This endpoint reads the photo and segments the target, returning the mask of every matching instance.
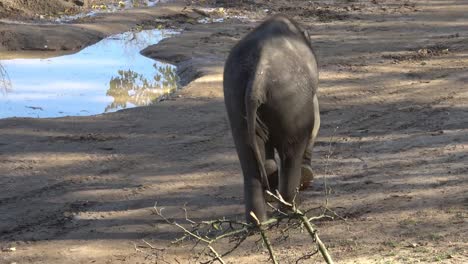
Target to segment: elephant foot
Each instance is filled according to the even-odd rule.
[[[267,175],[269,176],[275,173],[277,173],[278,169],[278,167],[276,161],[273,159],[267,159],[264,164]]]
[[[265,168],[267,175],[269,183],[270,189],[274,192],[278,187],[279,178],[278,167],[276,161],[273,159],[267,159],[265,162]]]
[[[270,190],[273,194],[278,187],[279,178],[277,162],[273,159],[267,159],[265,162],[265,168],[268,178],[270,189]],[[274,202],[274,199],[270,196],[265,193],[265,200],[268,202]]]
[[[300,190],[304,190],[308,188],[309,187],[312,180],[313,180],[314,176],[311,166],[307,164],[303,164],[301,167],[301,181]]]
[[[268,176],[268,183],[270,186],[270,192],[275,193],[275,190],[278,189],[279,174],[278,173],[278,165],[277,165],[275,160],[273,159],[267,159],[265,162],[265,169]],[[275,201],[275,199],[269,195],[265,193],[264,195],[265,197],[265,201],[270,202],[270,203]]]

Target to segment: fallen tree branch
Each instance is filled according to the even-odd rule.
[[[310,222],[309,218],[302,212],[297,208],[294,202],[292,204],[285,201],[281,195],[278,191],[276,195],[272,193],[269,191],[266,193],[274,198],[283,205],[286,206],[290,206],[291,209],[293,213],[293,217],[301,220],[309,234],[313,239],[316,243],[318,248],[324,259],[328,264],[332,264],[334,263],[327,249],[319,237],[317,232],[314,228]]]
[[[190,226],[189,228],[175,221],[170,220],[162,214],[163,208],[158,208],[156,202],[154,208],[155,213],[167,223],[177,227],[183,231],[184,235],[172,243],[179,243],[188,239],[194,239],[196,247],[200,242],[206,244],[205,249],[209,249],[209,253],[204,250],[198,255],[198,259],[203,254],[208,256],[212,259],[204,263],[211,263],[215,262],[226,263],[222,258],[236,250],[248,237],[260,234],[260,240],[268,251],[272,263],[279,263],[271,241],[268,236],[267,231],[279,226],[280,222],[287,220],[286,227],[281,231],[282,235],[290,229],[305,228],[312,239],[315,243],[314,253],[306,255],[298,259],[298,261],[310,258],[319,251],[327,264],[334,264],[331,256],[311,222],[316,220],[325,219],[334,219],[334,217],[325,213],[334,211],[322,208],[322,214],[317,216],[308,217],[306,213],[321,207],[305,210],[304,212],[297,208],[295,202],[291,203],[287,202],[277,191],[275,195],[267,190],[266,194],[270,196],[281,205],[281,209],[274,206],[269,203],[268,204],[278,215],[263,222],[260,222],[256,215],[251,211],[251,215],[256,222],[252,224],[243,222],[225,219],[221,219],[197,222],[189,219],[186,207],[182,208],[186,220]],[[213,245],[223,239],[229,239],[230,243],[234,241],[236,245],[220,255]]]
[[[262,224],[255,214],[254,212],[250,212],[250,214],[254,219],[256,222],[263,241],[265,244],[270,255],[270,257],[272,261],[274,264],[278,264],[278,262],[276,256],[275,256],[273,248],[269,239],[265,232],[264,228],[263,228]]]

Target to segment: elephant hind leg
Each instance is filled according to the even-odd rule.
[[[250,215],[250,212],[254,212],[257,217],[261,222],[267,219],[266,210],[266,205],[264,195],[264,189],[262,183],[258,164],[256,158],[252,149],[248,142],[248,138],[246,133],[247,129],[247,125],[243,116],[236,111],[227,107],[228,113],[232,130],[232,134],[242,171],[244,183],[244,199],[246,220],[249,222],[256,222]],[[264,149],[264,144],[262,140],[256,140],[260,150]]]
[[[314,112],[314,122],[313,129],[311,134],[307,145],[304,152],[302,165],[301,168],[301,185],[300,189],[303,190],[307,188],[310,184],[314,177],[313,171],[311,166],[312,152],[313,147],[320,127],[320,115],[318,99],[316,93],[313,98]]]
[[[308,138],[305,138],[302,142],[298,142],[293,146],[289,146],[289,151],[280,150],[281,164],[281,173],[279,185],[279,190],[284,199],[289,202],[299,202],[295,200],[298,189],[301,185],[302,177],[301,171],[303,158],[303,154],[308,143]]]
[[[254,222],[251,216],[250,217],[250,212],[254,212],[257,217],[261,222],[267,219],[266,210],[266,205],[264,195],[264,188],[262,184],[261,177],[258,164],[254,154],[248,143],[238,139],[236,143],[236,146],[244,177],[244,196],[246,211],[246,218],[248,222]]]
[[[300,190],[304,190],[308,188],[309,187],[311,182],[314,178],[314,174],[312,168],[310,164],[302,164],[301,167],[301,183],[299,188]]]

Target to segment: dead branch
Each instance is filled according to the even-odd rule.
[[[301,221],[304,225],[309,234],[316,243],[318,248],[324,259],[328,264],[332,264],[334,263],[328,251],[323,243],[319,237],[317,232],[314,228],[310,222],[309,218],[302,212],[297,208],[295,203],[293,202],[292,204],[285,201],[281,195],[278,191],[276,195],[272,193],[269,191],[267,191],[267,194],[271,196],[277,200],[277,201],[286,206],[290,206],[291,210],[293,211],[293,215],[291,217],[300,219]]]
[[[254,212],[250,212],[250,214],[254,219],[256,221],[258,228],[259,226],[259,231],[261,235],[262,239],[265,244],[270,255],[270,257],[273,263],[275,264],[279,263],[278,262],[274,253],[274,251],[270,241],[267,235],[266,234],[261,222],[260,221],[257,217]]]
[[[315,255],[320,251],[317,250],[313,252],[305,255],[303,256],[302,256],[296,260],[296,264],[300,263],[300,261],[304,260],[309,259]]]
[[[256,215],[251,211],[251,215],[256,222],[253,224],[237,221],[225,219],[221,219],[197,222],[189,219],[185,204],[182,209],[186,220],[191,227],[187,227],[175,221],[172,221],[162,214],[163,208],[158,208],[156,202],[153,211],[166,222],[180,229],[184,232],[183,236],[175,240],[173,243],[179,243],[188,239],[194,240],[196,244],[203,243],[206,245],[205,249],[209,249],[209,253],[204,250],[199,254],[199,258],[203,254],[208,256],[212,259],[204,263],[211,263],[216,262],[225,263],[223,258],[235,250],[249,237],[255,235],[260,235],[260,240],[268,251],[272,263],[278,263],[277,257],[267,233],[267,231],[279,226],[279,223],[286,219],[288,225],[280,232],[284,233],[291,229],[305,228],[315,245],[317,250],[298,259],[298,261],[310,258],[316,253],[320,252],[324,260],[329,264],[334,263],[326,247],[320,238],[317,231],[310,222],[326,218],[333,219],[335,215],[329,215],[325,214],[333,211],[326,208],[319,207],[303,211],[297,208],[295,202],[289,203],[277,192],[274,194],[268,191],[265,193],[280,204],[282,209],[276,207],[269,203],[268,204],[278,215],[263,222],[260,222]],[[229,239],[230,243],[234,241],[235,243],[233,247],[227,251],[221,254],[215,250],[214,244],[223,239]],[[306,213],[316,209],[322,209],[321,215],[308,217]]]
[[[214,255],[216,260],[220,261],[223,264],[225,264],[224,260],[221,257],[215,249],[210,245],[207,246]]]

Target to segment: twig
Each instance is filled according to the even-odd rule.
[[[187,229],[181,225],[175,222],[173,224],[181,229],[187,234],[197,239],[208,244],[210,244],[214,241],[212,240],[206,239],[198,235]]]
[[[302,215],[300,219],[304,224],[306,228],[306,229],[309,233],[315,240],[317,244],[319,250],[325,260],[328,264],[332,264],[334,263],[328,251],[323,243],[319,237],[316,230],[314,229],[308,219],[305,215]]]
[[[223,264],[225,264],[224,260],[222,258],[217,252],[211,245],[206,246],[209,248],[214,255],[216,259],[222,263]]]
[[[315,230],[310,222],[308,217],[298,209],[297,210],[296,206],[294,202],[294,199],[292,204],[285,201],[279,192],[275,195],[268,191],[267,190],[267,194],[278,200],[278,202],[279,202],[286,206],[290,206],[292,208],[293,212],[294,215],[301,220],[309,234],[316,242],[317,246],[323,257],[328,264],[332,264],[334,263],[328,251],[323,243],[319,237],[316,230]]]
[[[222,257],[226,256],[231,253],[241,245],[243,241],[244,242],[247,238],[247,236],[242,236],[236,244],[229,250],[222,254]]]
[[[319,251],[317,250],[313,252],[305,255],[303,256],[302,256],[296,260],[296,264],[297,264],[301,261],[304,260],[309,259],[313,256],[316,255]]]
[[[329,200],[329,195],[331,192],[328,187],[328,184],[327,179],[325,176],[329,174],[330,174],[330,169],[329,167],[330,163],[330,159],[331,157],[334,153],[332,148],[333,144],[333,141],[339,127],[337,125],[334,130],[331,137],[330,137],[328,149],[328,153],[326,154],[325,173],[323,177],[324,184],[325,198],[325,208],[329,207],[328,206]]]
[[[139,247],[136,245],[137,244],[132,242],[134,246],[135,251],[143,253],[144,253],[146,254],[147,253],[141,250],[137,248]]]
[[[185,216],[185,220],[191,223],[192,224],[196,224],[195,222],[188,218],[188,215],[186,207],[187,203],[186,202],[182,208],[184,212]]]
[[[152,245],[148,242],[143,239],[142,238],[142,242],[143,242],[147,245],[152,249],[162,251],[166,250],[165,249],[157,248]]]
[[[270,241],[268,237],[265,233],[265,231],[262,225],[263,225],[259,220],[255,214],[254,212],[250,212],[250,214],[252,217],[256,222],[260,232],[262,239],[265,244],[270,255],[270,257],[274,264],[278,264],[278,262],[274,253],[274,251]]]
[[[165,263],[170,263],[166,261],[163,256],[160,256],[157,254],[152,253],[144,251],[144,250],[139,249],[136,243],[132,242],[134,246],[135,251],[141,253],[145,254],[146,255],[145,259],[146,259],[151,256],[155,258],[160,261],[164,262]],[[155,249],[159,250],[164,251],[164,249],[158,249],[154,247],[152,247],[149,243],[142,239],[143,243],[144,242],[153,249]]]

